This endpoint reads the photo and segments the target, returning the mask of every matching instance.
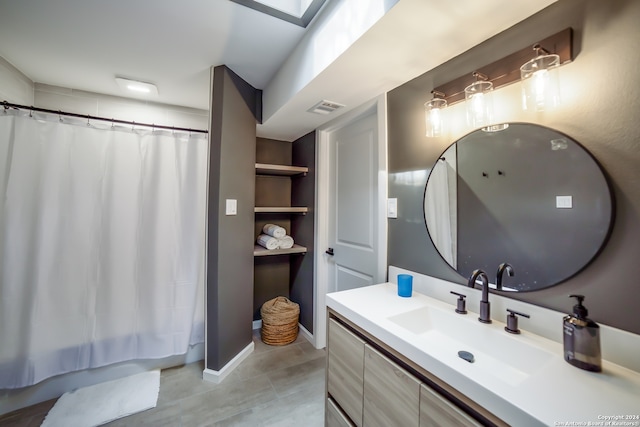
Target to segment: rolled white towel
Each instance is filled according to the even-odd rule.
[[[259,235],[256,241],[257,244],[269,250],[271,250],[278,249],[279,245],[279,243],[278,239],[272,236],[264,234],[260,234],[262,235]]]
[[[287,235],[285,235],[285,236],[279,239],[278,240],[278,244],[279,248],[284,249],[288,249],[292,248],[294,244],[294,240],[291,236]]]
[[[279,226],[275,224],[265,224],[262,230],[264,234],[275,237],[276,238],[281,238],[285,236],[286,234],[286,230],[282,227]]]

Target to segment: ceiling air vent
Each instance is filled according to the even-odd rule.
[[[329,114],[338,109],[344,107],[344,105],[335,102],[324,100],[322,100],[309,109],[308,112],[326,115]]]

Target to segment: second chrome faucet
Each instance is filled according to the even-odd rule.
[[[473,272],[468,281],[468,287],[474,288],[478,279],[480,279],[482,288],[482,297],[480,303],[480,316],[478,320],[483,323],[492,323],[490,315],[489,288],[489,282],[487,274],[482,269],[475,269]],[[502,290],[502,277],[505,271],[510,276],[514,275],[513,267],[507,263],[501,263],[497,271],[496,286],[496,290]]]

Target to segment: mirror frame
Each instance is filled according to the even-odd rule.
[[[574,277],[585,269],[597,258],[607,245],[615,223],[616,213],[616,204],[614,190],[607,172],[589,150],[573,138],[552,128],[534,123],[522,122],[509,122],[507,128],[513,126],[524,125],[538,127],[548,132],[553,132],[572,142],[586,154],[597,170],[601,173],[604,186],[608,193],[606,198],[609,204],[609,212],[607,228],[602,236],[597,249],[593,253],[582,265],[554,282],[538,286],[534,288],[526,288],[523,286],[517,289],[510,288],[502,289],[506,291],[529,292],[544,289],[561,284]],[[422,203],[424,223],[430,240],[441,259],[455,272],[467,281],[468,279],[463,274],[446,259],[441,250],[436,244],[428,225],[427,216],[427,189],[435,168],[444,157],[449,149],[476,132],[486,132],[480,129],[476,129],[464,135],[449,145],[445,149],[438,157],[435,164],[433,164],[429,172],[425,186]],[[494,288],[495,271],[486,271],[489,277],[491,283]],[[458,177],[458,171],[456,166],[456,177]],[[495,265],[496,271],[499,265]]]

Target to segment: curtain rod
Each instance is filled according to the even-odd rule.
[[[30,106],[15,104],[4,101],[0,104],[3,105],[5,110],[12,108],[20,110],[21,109],[39,112],[54,114],[79,118],[83,118],[89,120],[96,120],[109,122],[113,123],[147,127],[151,128],[190,132],[207,134],[209,130],[204,130],[178,127],[166,126],[153,124],[139,123],[132,121],[119,120],[117,119],[94,116],[54,110]]]

